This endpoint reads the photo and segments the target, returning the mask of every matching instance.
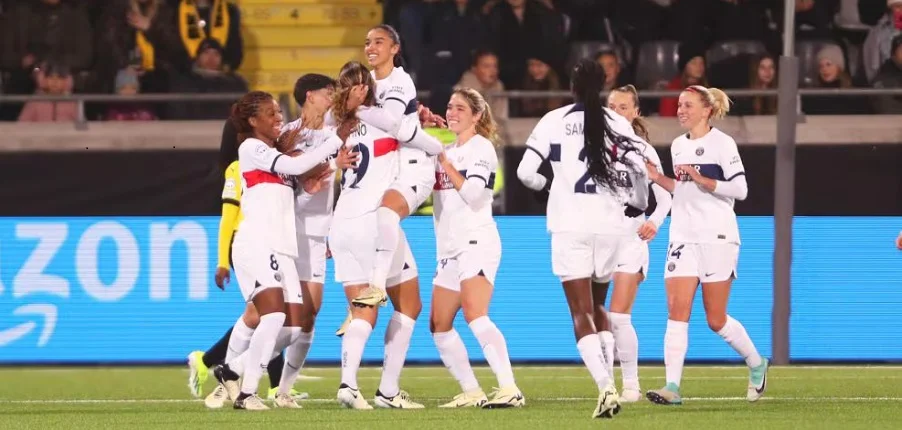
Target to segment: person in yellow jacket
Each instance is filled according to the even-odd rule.
[[[242,183],[238,160],[237,129],[227,120],[222,132],[219,166],[219,170],[224,173],[224,185],[222,191],[222,209],[218,237],[217,266],[215,274],[216,285],[222,290],[230,280],[230,276],[232,241],[243,217],[240,207],[242,192]],[[189,375],[188,385],[192,395],[198,399],[203,393],[203,386],[209,375],[209,368],[224,363],[231,340],[246,347],[251,337],[232,339],[234,325],[207,351],[193,351],[188,355]],[[281,353],[269,363],[267,370],[270,382],[268,397],[273,398],[277,392],[284,364],[284,355]],[[235,325],[242,325],[253,331],[259,322],[259,316],[253,304],[248,302],[243,314]],[[291,396],[297,400],[307,397],[306,393],[299,393],[292,389]]]
[[[456,134],[445,128],[427,128],[423,130],[435,137],[445,145],[453,143],[456,138]],[[504,187],[503,168],[499,163],[496,173],[496,178],[493,190],[493,194],[497,197]],[[415,213],[418,215],[433,215],[433,199],[431,194]]]

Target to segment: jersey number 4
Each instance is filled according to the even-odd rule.
[[[574,193],[581,194],[579,193],[593,194],[597,193],[597,187],[588,170],[575,182],[574,189]],[[586,149],[584,146],[577,155],[580,162],[585,162],[586,158]]]
[[[353,182],[347,188],[357,188],[357,186],[364,176],[367,170],[370,158],[370,152],[364,144],[360,143],[354,149],[361,154],[355,173]],[[347,176],[347,169],[343,169],[342,173],[341,184],[342,188],[344,188]]]
[[[674,259],[679,259],[681,256],[681,252],[685,245],[686,244],[682,244],[675,248],[673,248],[673,244],[670,244],[669,247],[668,251],[670,256],[676,258]]]

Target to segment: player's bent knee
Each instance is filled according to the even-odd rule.
[[[268,314],[273,313],[280,312],[284,313],[285,307],[284,295],[281,287],[269,287],[263,289],[253,297],[253,303],[258,313],[261,317]]]
[[[252,302],[248,303],[242,316],[243,321],[247,327],[254,329],[258,326],[259,322],[259,314],[256,308]]]
[[[706,317],[709,329],[716,333],[722,330],[726,323],[727,319],[726,314],[720,315],[715,315],[707,314]]]
[[[398,191],[393,189],[388,189],[384,195],[381,206],[388,208],[397,213],[402,218],[403,218],[409,215],[409,206],[406,198]]]

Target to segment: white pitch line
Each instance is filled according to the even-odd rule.
[[[0,399],[0,404],[151,404],[158,403],[162,404],[175,403],[201,403],[201,399],[58,399],[36,400],[16,400]],[[765,397],[760,400],[777,401],[840,401],[873,402],[902,401],[902,397],[801,397],[783,396],[781,397]],[[746,397],[685,397],[684,401],[715,402],[746,401]],[[533,401],[560,402],[569,401],[597,401],[596,397],[555,397],[553,398],[529,398]],[[321,403],[333,403],[337,400],[331,399],[305,399],[300,402]],[[421,401],[440,401],[447,400],[446,398],[420,398]]]

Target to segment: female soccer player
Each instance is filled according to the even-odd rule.
[[[456,142],[440,155],[435,169],[437,181],[434,193],[434,212],[438,265],[434,281],[430,326],[443,362],[460,384],[463,392],[441,408],[467,407],[502,408],[524,406],[526,400],[515,382],[504,336],[488,316],[494,281],[500,263],[502,251],[501,240],[492,215],[493,188],[498,161],[493,142],[496,138],[497,127],[487,103],[477,91],[466,88],[455,90],[449,102],[446,116],[449,128],[457,135]],[[452,325],[460,309],[483,349],[486,359],[500,384],[489,401],[473,374],[465,346]]]
[[[600,393],[593,417],[610,418],[620,411],[619,396],[607,368],[605,357],[593,316],[594,299],[590,284],[593,277],[604,281],[609,280],[617,262],[618,250],[630,245],[635,231],[626,230],[623,219],[625,213],[636,218],[647,206],[647,175],[640,150],[632,141],[637,140],[628,122],[618,114],[603,107],[599,94],[605,79],[604,70],[595,61],[583,60],[573,68],[571,86],[576,103],[551,111],[540,120],[527,142],[528,149],[518,168],[518,177],[529,189],[540,190],[546,188],[548,180],[536,172],[545,158],[550,161],[555,174],[550,186],[547,216],[548,229],[551,233],[553,273],[560,277],[570,310],[580,355],[598,386]],[[615,170],[615,164],[621,164],[623,170]]]
[[[244,218],[234,240],[233,259],[239,286],[246,301],[252,301],[260,317],[245,353],[226,364],[215,368],[213,373],[226,390],[236,409],[264,410],[268,408],[256,395],[259,379],[276,350],[289,347],[286,356],[296,355],[301,347],[297,341],[300,332],[301,300],[300,283],[292,257],[296,258],[298,249],[296,241],[294,175],[300,175],[312,170],[340,147],[341,141],[337,139],[310,152],[294,157],[286,156],[275,148],[285,146],[282,142],[294,142],[298,131],[281,134],[282,116],[278,103],[267,93],[254,91],[245,95],[233,106],[231,120],[237,129],[239,138],[239,164],[243,186],[242,207]],[[275,395],[275,404],[280,407],[300,407],[286,394],[297,375],[297,369],[289,368],[289,375],[283,375],[281,386],[289,387]],[[237,382],[242,374],[244,378],[239,391]],[[313,189],[320,178],[314,178]]]
[[[611,300],[609,318],[622,371],[623,387],[621,394],[621,402],[637,402],[641,397],[638,374],[638,340],[635,329],[631,322],[631,311],[639,285],[647,276],[649,261],[648,241],[653,239],[671,208],[671,194],[658,185],[653,183],[652,188],[657,204],[656,209],[646,221],[644,214],[634,218],[624,217],[628,229],[635,232],[625,246],[618,251],[617,262],[613,277],[614,288]],[[656,170],[663,173],[659,156],[653,146],[648,143],[649,139],[646,121],[639,115],[638,102],[638,93],[632,85],[612,89],[608,97],[608,107],[622,116],[630,122],[635,133],[644,140],[636,141],[643,156],[654,165]],[[609,372],[613,376],[613,348],[608,347],[605,352],[611,355],[606,356]],[[600,298],[603,306],[604,295],[593,295],[596,300]],[[596,324],[601,313],[596,311]]]
[[[238,151],[237,132],[231,122],[227,120],[224,126],[221,141],[219,166],[225,177],[222,195],[222,213],[219,227],[218,246],[218,262],[215,274],[215,282],[220,289],[224,289],[230,278],[232,241],[242,218],[240,210],[241,188],[241,177],[238,166]],[[234,325],[207,351],[194,351],[188,356],[189,378],[188,386],[194,398],[203,395],[203,386],[209,375],[209,368],[227,362],[228,350],[238,355],[245,350],[255,327],[259,321],[259,317],[252,303],[247,303],[243,314]],[[282,374],[284,359],[282,352],[268,364],[268,374],[270,381],[269,399],[274,399]],[[291,396],[296,399],[304,399],[307,393],[299,393],[292,389]],[[225,397],[226,393],[222,391],[218,396]]]
[[[733,208],[735,199],[744,200],[748,194],[743,164],[735,140],[710,124],[711,120],[721,119],[728,113],[730,100],[722,90],[691,85],[680,94],[678,104],[678,118],[680,126],[689,132],[673,140],[671,151],[676,179],[670,178],[650,168],[650,179],[673,194],[669,247],[665,271],[665,283],[669,313],[664,342],[666,385],[663,389],[647,391],[647,399],[658,404],[682,404],[679,391],[684,361],[688,345],[688,323],[697,287],[701,282],[705,312],[710,329],[719,335],[744,358],[750,370],[747,399],[752,402],[760,399],[766,389],[768,361],[758,353],[742,324],[727,314],[727,306],[732,280],[736,277],[740,243],[740,238],[736,216]]]
[[[342,175],[342,190],[335,208],[329,238],[331,252],[335,267],[335,279],[344,285],[347,298],[351,301],[368,288],[376,254],[376,240],[377,210],[383,195],[399,174],[399,141],[390,134],[369,122],[357,118],[358,108],[362,106],[372,106],[376,103],[375,84],[368,70],[359,62],[348,62],[342,69],[339,76],[339,86],[332,110],[340,136],[347,135],[345,146],[352,148],[361,155],[356,169],[346,169]],[[423,408],[421,404],[412,402],[398,384],[415,322],[422,307],[415,263],[402,233],[399,239],[399,250],[389,272],[389,295],[396,310],[385,333],[385,358],[382,380],[375,396],[375,406],[387,408]],[[378,314],[378,306],[353,306],[352,318],[342,339],[342,375],[337,397],[342,406],[357,409],[372,409],[358,390],[357,373],[366,343],[376,322]]]
[[[386,281],[401,237],[400,221],[415,211],[429,197],[435,182],[434,161],[430,156],[438,154],[441,150],[440,142],[415,127],[410,138],[402,138],[402,142],[411,141],[400,148],[400,175],[386,192],[377,211],[377,236],[375,244],[376,254],[370,282],[371,288],[366,289],[351,302],[358,306],[369,306],[384,305],[386,298]],[[373,67],[372,76],[375,81],[376,109],[363,108],[358,113],[359,118],[397,137],[403,120],[412,125],[418,126],[416,89],[410,76],[402,67],[400,36],[393,27],[383,24],[371,29],[366,37],[365,51],[369,65]]]

